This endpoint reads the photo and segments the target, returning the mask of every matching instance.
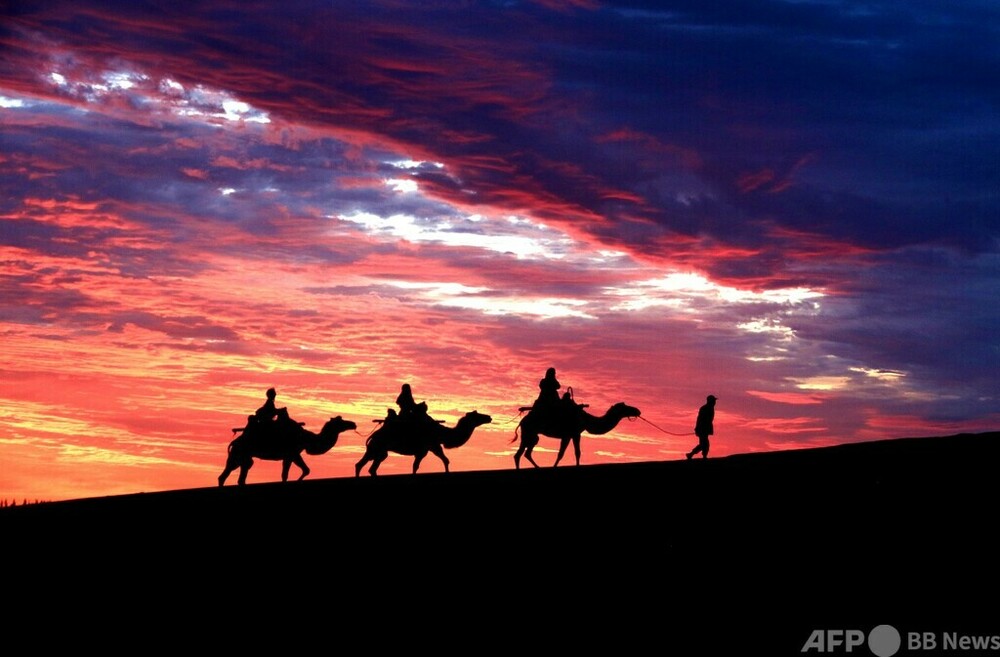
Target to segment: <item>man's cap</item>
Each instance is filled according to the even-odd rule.
[[[712,395],[708,395],[707,400],[710,401],[716,401],[718,398],[716,396]]]

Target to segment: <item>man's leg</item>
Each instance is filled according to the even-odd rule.
[[[687,453],[687,459],[690,459],[696,454],[703,449],[704,439],[698,435],[699,441],[698,445],[694,447],[691,451]]]

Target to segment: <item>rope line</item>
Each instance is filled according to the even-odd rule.
[[[498,423],[499,425],[504,426],[508,425],[514,421],[520,418],[523,412],[519,412],[518,414],[507,419],[502,422]]]
[[[376,426],[371,431],[366,434],[363,434],[355,429],[354,432],[366,439],[371,436],[374,432],[376,430],[380,427]]]
[[[638,419],[642,420],[662,432],[666,434],[677,436],[684,436],[691,435],[695,432],[677,433],[668,431],[660,427],[642,416],[638,416]]]

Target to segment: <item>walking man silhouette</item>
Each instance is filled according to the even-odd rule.
[[[701,452],[703,458],[707,458],[709,451],[709,436],[714,434],[714,429],[713,425],[715,404],[717,399],[713,394],[707,397],[706,403],[699,408],[694,431],[699,440],[698,445],[685,455],[689,461],[695,454]]]

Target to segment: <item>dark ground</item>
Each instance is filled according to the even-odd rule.
[[[206,488],[49,503],[0,510],[0,530],[10,571],[6,597],[17,609],[73,624],[75,645],[149,646],[150,640],[205,650],[305,650],[479,652],[539,651],[738,655],[806,654],[800,651],[813,629],[862,629],[890,623],[904,635],[908,631],[963,631],[1000,634],[996,470],[1000,433],[990,432],[695,460],[500,471],[429,473]],[[64,634],[42,632],[34,640],[60,641]],[[871,655],[864,645],[852,654]],[[7,632],[25,628],[12,621]]]

